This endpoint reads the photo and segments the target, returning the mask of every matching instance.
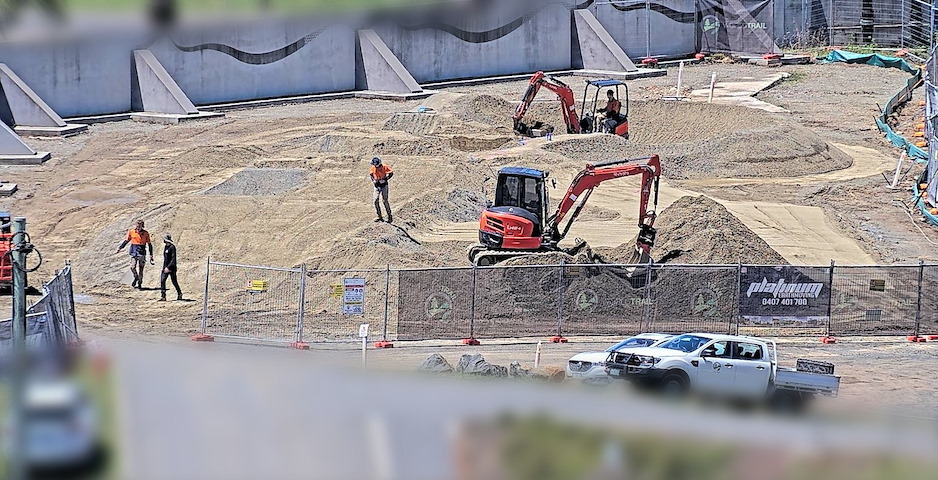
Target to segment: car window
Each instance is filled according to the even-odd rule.
[[[763,360],[764,356],[763,348],[760,345],[751,343],[743,343],[741,342],[736,344],[736,350],[734,358],[748,360]]]
[[[533,178],[525,178],[524,183],[523,202],[521,206],[532,213],[536,214],[540,214],[540,199],[538,193],[537,180]]]
[[[644,338],[632,337],[610,347],[605,351],[609,352],[616,351],[625,348],[634,348],[645,347],[649,346],[655,342],[655,340],[650,338]]]
[[[518,177],[507,177],[505,180],[502,191],[502,196],[499,203],[504,206],[519,206],[519,197],[520,183]]]
[[[704,350],[708,357],[719,357],[728,358],[732,355],[730,353],[729,342],[725,341],[720,341],[722,342],[717,342],[712,345]],[[711,349],[713,353],[708,353]]]
[[[663,348],[677,350],[687,353],[695,351],[710,340],[709,338],[692,335],[682,335],[672,339],[658,347]]]

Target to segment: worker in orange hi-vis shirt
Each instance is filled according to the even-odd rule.
[[[142,289],[142,284],[144,272],[147,249],[149,250],[150,264],[154,265],[153,248],[149,234],[144,228],[144,220],[138,220],[135,227],[129,231],[126,238],[118,247],[117,251],[120,252],[128,243],[131,245],[129,251],[131,259],[131,264],[130,268],[134,278],[132,287]]]
[[[393,223],[393,219],[389,199],[389,191],[388,182],[393,176],[393,171],[389,166],[383,165],[380,158],[374,157],[371,162],[370,177],[374,185],[374,193],[373,198],[377,216],[374,222],[380,222],[384,220],[380,206],[382,198],[387,216],[387,223]]]

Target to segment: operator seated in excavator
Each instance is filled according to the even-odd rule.
[[[614,133],[618,125],[626,119],[621,114],[621,102],[615,98],[615,94],[613,90],[609,89],[607,92],[607,102],[606,107],[597,110],[597,113],[602,114],[603,118],[602,122],[603,128],[603,133]]]

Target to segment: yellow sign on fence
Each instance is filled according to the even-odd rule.
[[[330,297],[335,298],[340,298],[343,296],[344,288],[344,284],[331,284],[330,287],[331,290]]]
[[[263,293],[267,291],[269,287],[269,282],[261,280],[252,280],[247,290],[252,293]]]

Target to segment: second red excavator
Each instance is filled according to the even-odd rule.
[[[575,98],[571,87],[557,78],[539,71],[533,75],[526,90],[513,115],[514,130],[517,134],[532,137],[538,137],[554,131],[555,128],[540,121],[528,124],[523,121],[528,110],[541,88],[545,88],[555,93],[560,101],[566,133],[571,134],[602,132],[607,130],[606,123],[610,118],[614,119],[607,132],[628,138],[629,134],[628,112],[629,108],[628,87],[624,82],[611,79],[586,81],[582,105],[578,115]],[[599,95],[603,88],[610,90],[615,89],[614,94],[620,105],[619,112],[606,112],[598,107]],[[596,115],[601,112],[605,114],[606,121],[598,122]],[[595,89],[591,104],[588,101],[591,86]],[[620,87],[624,88],[625,97],[620,97]]]

